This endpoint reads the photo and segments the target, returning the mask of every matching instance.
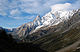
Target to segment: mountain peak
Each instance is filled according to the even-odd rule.
[[[39,26],[42,24],[41,21],[40,15],[38,15],[34,20],[34,22],[33,20],[34,25]]]
[[[41,20],[40,15],[36,15],[38,16],[34,19],[34,21]]]

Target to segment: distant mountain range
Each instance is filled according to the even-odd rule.
[[[5,28],[1,27],[0,26],[0,30],[4,30],[8,33],[13,31],[10,29]]]

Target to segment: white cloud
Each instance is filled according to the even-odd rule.
[[[29,0],[31,1],[24,0],[25,2],[22,1],[22,2],[21,6],[20,4],[22,11],[33,14],[41,14],[42,7],[41,3],[35,0]],[[44,7],[43,6],[43,8],[44,8]]]
[[[58,3],[65,1],[66,0],[21,0],[21,4],[22,2],[21,7],[22,11],[24,11],[28,13],[35,14],[40,14],[41,15],[45,13],[50,10],[50,6],[55,4]]]
[[[70,3],[66,3],[64,4],[58,4],[51,6],[51,8],[53,11],[58,10],[68,10],[72,7]]]
[[[11,17],[18,20],[24,19],[21,17]]]
[[[34,18],[35,16],[36,15],[32,15],[28,16],[8,16],[8,17],[18,20],[30,20]]]
[[[17,9],[13,10],[9,13],[12,15],[20,14],[21,12]]]
[[[65,3],[66,1],[70,1],[70,0],[11,0],[11,2],[9,2],[9,0],[0,0],[0,15],[8,15],[9,16],[17,17],[18,19],[19,17],[17,17],[18,16],[20,15],[21,16],[21,12],[29,13],[29,14],[39,14],[42,15],[45,14],[46,12],[49,12],[51,10],[51,5],[53,9],[55,7],[60,9],[67,8],[68,9],[69,8],[69,9],[72,9],[73,8],[73,9],[77,9],[80,8],[79,2],[80,3],[80,0],[77,0],[74,3]],[[65,3],[65,4],[62,4],[62,3]],[[59,7],[56,7],[56,6],[59,6]],[[71,5],[72,7],[70,7]],[[8,13],[10,13],[10,15]],[[53,6],[55,6],[53,7]],[[62,6],[60,7],[60,6]],[[63,7],[61,8],[61,7]],[[9,12],[7,13],[7,12]],[[60,4],[61,3],[61,4]],[[56,4],[56,5],[55,5]],[[18,10],[19,9],[19,10]],[[25,18],[25,17],[24,17]]]
[[[5,16],[7,15],[7,13],[3,11],[0,11],[0,15]]]
[[[70,1],[70,0],[20,0],[22,4],[20,5],[22,10],[23,11],[31,14],[40,14],[41,15],[51,10],[50,9],[52,8],[50,6],[53,6],[54,5],[56,6],[57,5],[58,6],[58,5],[61,5],[59,6],[58,9],[59,7],[61,8],[62,7],[64,8],[67,8],[68,9],[69,6],[69,9],[72,9],[73,8],[72,6],[73,6],[74,3],[74,6],[77,6],[75,4],[76,1],[78,0],[75,1],[73,4],[72,3],[65,3],[66,1]],[[80,2],[78,2],[78,6],[80,6],[79,4]],[[62,3],[65,3],[65,4],[62,4]],[[60,6],[62,6],[60,7]],[[73,1],[73,0],[72,0]],[[80,0],[79,1],[80,1]],[[61,3],[61,4],[60,3]],[[56,4],[56,5],[55,5]],[[58,4],[58,5],[57,5]]]
[[[30,19],[29,20],[34,18],[36,16],[25,16],[29,18],[26,19]]]
[[[10,11],[10,15],[8,15],[9,17],[15,19],[19,20],[20,18],[20,20],[23,19],[24,19],[21,15],[21,11],[18,10],[18,9],[14,9]]]
[[[8,5],[8,0],[0,0],[0,15],[5,16],[7,15],[8,8],[7,3]],[[6,8],[6,6],[7,6],[7,7]]]

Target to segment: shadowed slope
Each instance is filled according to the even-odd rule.
[[[16,43],[16,42],[12,37],[11,35],[5,34],[7,33],[3,30],[0,30],[0,52],[47,52],[39,48],[39,46],[35,44],[29,43]]]

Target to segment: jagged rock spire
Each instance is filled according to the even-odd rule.
[[[41,25],[41,19],[39,14],[34,20],[33,22],[35,26],[36,24],[37,26]]]
[[[39,20],[41,20],[40,15],[36,15],[38,16],[34,19],[34,21]]]

